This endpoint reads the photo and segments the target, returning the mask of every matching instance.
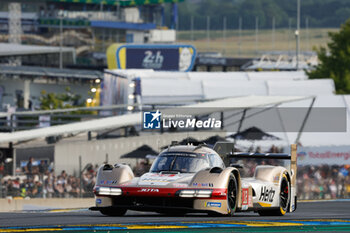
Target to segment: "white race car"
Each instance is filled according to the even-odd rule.
[[[124,215],[127,210],[151,211],[169,214],[181,214],[193,212],[204,212],[216,215],[232,215],[236,212],[245,211],[254,211],[262,215],[283,215],[287,212],[295,211],[297,202],[296,193],[296,145],[291,145],[291,155],[285,154],[229,153],[233,143],[217,143],[213,150],[205,145],[194,146],[190,145],[173,145],[161,152],[154,162],[149,172],[139,177],[135,177],[130,167],[124,164],[102,165],[98,171],[96,184],[94,191],[96,198],[96,206],[89,209],[99,211],[104,215],[115,216]],[[254,176],[249,178],[241,178],[239,165],[233,165],[226,167],[220,155],[237,158],[259,158],[291,160],[289,168],[281,166],[260,165],[256,167]]]

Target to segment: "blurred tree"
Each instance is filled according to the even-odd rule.
[[[243,18],[243,28],[248,29],[255,29],[255,18],[259,16],[259,27],[262,29],[271,29],[272,18],[275,17],[276,21],[276,28],[284,27],[287,28],[289,24],[289,18],[292,19],[292,25],[295,26],[296,20],[297,0],[188,0],[179,3],[179,30],[189,30],[191,15],[194,19],[196,30],[206,30],[206,17],[210,16],[210,27],[215,30],[222,28],[223,17],[227,17],[227,29],[237,29],[239,16]],[[301,13],[302,23],[307,16],[311,27],[337,27],[348,18],[349,14],[350,4],[350,0],[301,0]],[[171,4],[165,4],[166,15],[171,15]],[[170,17],[167,17],[166,24],[170,26]]]
[[[80,95],[72,94],[69,87],[65,88],[65,93],[55,94],[57,93],[47,93],[43,90],[41,93],[40,102],[40,106],[42,110],[60,109],[64,108],[68,108],[84,106],[84,103],[80,103],[81,96]]]
[[[341,27],[340,31],[335,33],[329,33],[331,40],[328,44],[329,51],[324,47],[317,48],[317,52],[320,63],[314,71],[308,72],[309,79],[320,79],[331,78],[334,80],[337,94],[350,94],[350,18]]]

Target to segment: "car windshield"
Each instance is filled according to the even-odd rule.
[[[158,156],[151,167],[150,172],[173,172],[190,173],[194,173],[205,168],[210,167],[207,155],[205,154],[193,154],[181,153],[177,154],[171,153],[165,153],[167,154],[162,154]]]

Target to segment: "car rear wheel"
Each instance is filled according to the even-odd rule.
[[[229,216],[233,216],[237,206],[237,196],[238,192],[237,183],[236,177],[232,174],[231,174],[228,182],[227,195],[227,200],[228,214]]]
[[[101,209],[100,211],[103,215],[110,216],[122,216],[126,213],[127,209],[121,208],[109,208],[107,209]]]
[[[259,215],[264,216],[283,216],[287,212],[290,200],[290,184],[285,173],[282,176],[280,188],[280,194],[279,198],[280,198],[279,202],[280,204],[279,208],[271,210],[266,210],[258,211]]]

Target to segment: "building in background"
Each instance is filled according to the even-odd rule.
[[[39,0],[28,2],[29,1],[18,0],[21,4],[22,44],[29,44],[59,46],[61,42],[65,47],[75,47],[77,56],[77,64],[71,64],[71,66],[99,67],[103,70],[103,65],[99,59],[99,54],[104,54],[108,46],[113,43],[174,43],[176,38],[175,30],[167,29],[164,24],[165,20],[164,4],[172,4],[174,11],[172,19],[176,21],[177,9],[176,5],[179,0],[154,0],[122,1],[82,0],[78,1],[68,0]],[[9,25],[10,13],[8,9],[8,5],[11,1],[4,0],[0,4],[0,42],[7,42],[9,38]]]

